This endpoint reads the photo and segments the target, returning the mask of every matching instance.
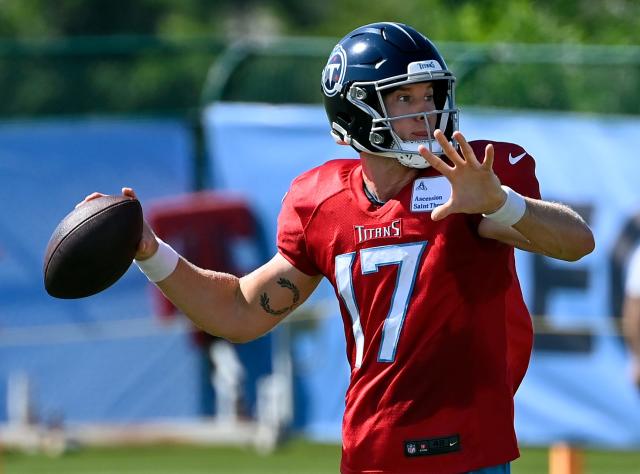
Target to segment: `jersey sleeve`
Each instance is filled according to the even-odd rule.
[[[281,210],[278,218],[277,241],[277,246],[279,253],[295,267],[304,273],[311,276],[319,274],[320,272],[309,255],[307,245],[304,227],[300,215],[295,206],[296,196],[295,188],[292,187],[283,199]]]
[[[535,172],[535,160],[525,149],[518,145],[510,143],[494,143],[495,153],[494,169],[502,184],[508,186],[517,192],[523,195],[535,199],[541,199],[540,187]]]

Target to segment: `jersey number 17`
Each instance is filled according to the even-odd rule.
[[[381,343],[378,355],[378,362],[393,363],[401,334],[404,321],[409,305],[418,271],[418,265],[427,242],[418,242],[405,244],[391,245],[362,249],[359,252],[362,276],[377,272],[381,266],[390,265],[398,265],[397,276],[394,289],[392,294],[390,308],[384,322]],[[359,367],[362,363],[364,347],[364,336],[360,320],[360,311],[354,293],[352,270],[357,251],[336,256],[335,261],[335,278],[338,292],[350,316],[355,343],[356,351],[355,367]]]

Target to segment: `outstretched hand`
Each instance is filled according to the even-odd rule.
[[[448,201],[433,210],[431,216],[434,221],[441,220],[451,214],[458,213],[476,214],[481,213],[492,213],[502,206],[506,199],[506,194],[500,186],[500,182],[493,170],[494,150],[491,144],[486,145],[484,160],[480,163],[462,133],[458,131],[454,132],[453,137],[459,144],[462,155],[449,142],[441,130],[436,130],[434,136],[453,165],[452,167],[442,159],[432,153],[422,144],[418,149],[420,154],[429,164],[449,180],[452,188],[452,194]]]
[[[143,224],[142,236],[135,256],[135,260],[144,260],[152,256],[157,251],[158,245],[155,235],[148,223],[144,219]],[[82,201],[75,206],[76,208],[94,199],[104,196],[106,195],[104,193],[94,192],[85,197]],[[133,199],[137,199],[135,192],[132,188],[124,187],[122,190],[122,195]]]

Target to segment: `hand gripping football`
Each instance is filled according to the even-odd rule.
[[[44,260],[44,279],[45,289],[51,296],[68,299],[86,297],[97,293],[111,286],[127,271],[133,260],[141,237],[143,224],[142,209],[138,200],[123,196],[103,196],[84,203],[67,215],[54,230],[47,247]]]

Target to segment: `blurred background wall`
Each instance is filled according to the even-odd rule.
[[[537,331],[532,367],[517,398],[516,421],[521,440],[535,445],[567,440],[624,447],[640,445],[640,401],[628,378],[628,354],[618,333],[626,259],[640,239],[638,151],[640,147],[640,4],[632,1],[411,1],[371,5],[360,0],[309,2],[290,0],[269,1],[141,0],[127,2],[8,0],[0,8],[0,320],[0,423],[25,418],[44,424],[135,422],[163,419],[197,419],[220,415],[210,379],[215,370],[212,343],[171,311],[135,268],[105,293],[83,300],[52,300],[42,288],[42,255],[55,224],[89,192],[119,193],[121,185],[135,187],[149,216],[170,209],[182,218],[195,206],[205,206],[208,219],[220,219],[219,209],[202,192],[214,192],[215,200],[243,207],[256,219],[251,233],[229,228],[193,243],[195,232],[176,235],[174,245],[212,263],[244,273],[267,258],[275,250],[275,220],[281,198],[295,174],[329,159],[356,155],[332,143],[320,103],[319,74],[333,45],[345,33],[364,23],[385,20],[408,22],[437,43],[458,79],[457,100],[462,109],[461,128],[468,137],[519,142],[536,158],[544,198],[570,203],[593,227],[598,245],[595,253],[574,265],[518,253],[519,273]],[[234,349],[241,368],[232,375],[241,384],[238,415],[252,420],[260,406],[259,381],[274,372],[287,380],[276,389],[290,394],[293,412],[283,416],[289,426],[317,439],[338,440],[344,393],[348,377],[342,328],[331,291],[326,286],[284,326],[261,340]],[[219,247],[226,259],[204,255],[207,246]],[[27,408],[14,400],[20,390],[30,392]]]

